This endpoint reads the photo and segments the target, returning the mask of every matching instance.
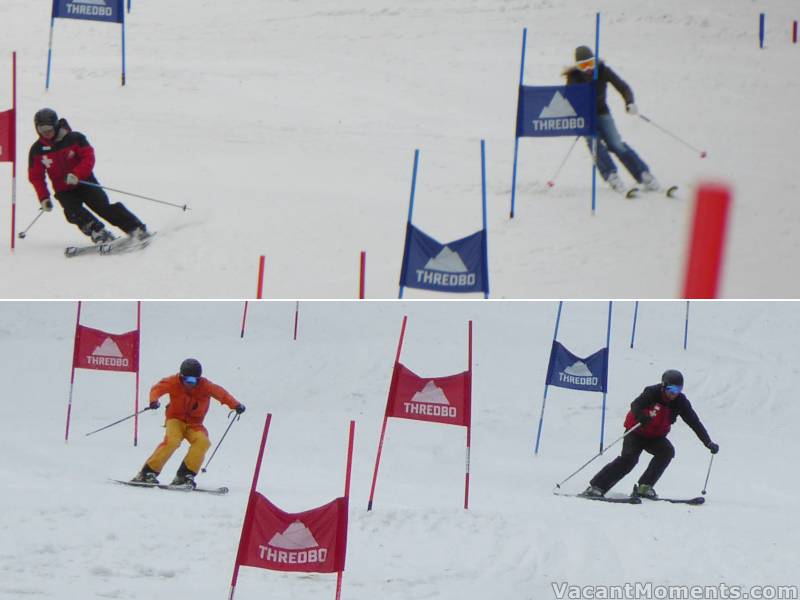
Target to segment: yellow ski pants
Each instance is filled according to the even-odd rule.
[[[211,444],[205,428],[192,428],[179,419],[168,419],[165,424],[166,432],[163,440],[145,463],[157,474],[161,471],[172,455],[179,447],[184,439],[190,443],[190,447],[183,461],[188,469],[196,474],[200,471],[205,455]]]

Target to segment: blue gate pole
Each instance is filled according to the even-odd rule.
[[[608,387],[608,362],[610,358],[610,337],[612,313],[612,308],[613,302],[609,300],[608,313],[607,338],[606,341],[606,363],[605,367],[606,377],[606,390]],[[601,416],[600,447],[600,453],[604,452],[604,431],[606,407],[606,400],[607,392],[603,392],[603,396]]]
[[[688,332],[689,310],[689,302],[687,299],[686,304],[685,320],[684,337],[684,343],[683,347],[686,351],[688,343]]]
[[[592,151],[593,155],[592,172],[592,197],[591,206],[592,214],[594,214],[596,209],[596,175],[597,153],[597,136],[596,131],[597,121],[596,104],[591,108],[594,112],[595,132],[593,136],[593,146]],[[599,58],[599,42],[600,20],[600,12],[596,13],[595,50],[595,65],[593,75],[593,79],[595,83],[595,94],[596,92],[596,84],[598,76]]]
[[[639,301],[635,301],[635,305],[634,312],[632,330],[630,348],[634,348],[634,340],[635,336],[636,326],[638,311]]]
[[[488,300],[489,294],[488,265],[488,239],[487,216],[486,183],[485,150],[485,140],[481,139],[481,168],[482,190],[482,211],[483,233],[484,242],[483,263],[483,270],[485,275],[484,290],[484,298]]]
[[[515,197],[517,173],[519,138],[517,135],[516,126],[516,119],[519,113],[519,93],[520,89],[518,89],[517,115],[515,115],[515,141],[513,165],[512,180],[512,192],[511,199],[510,218],[514,218],[515,210]],[[524,67],[526,46],[527,28],[523,28],[523,35],[521,59],[519,83],[519,88],[521,88],[523,84]]]
[[[125,38],[125,15],[122,0],[120,0],[119,5],[120,14],[122,19],[121,24],[121,38],[122,60],[121,85],[125,87],[126,81],[126,61]],[[128,9],[130,6],[128,4]]]
[[[547,380],[544,389],[544,393],[540,413],[540,417],[537,430],[537,434],[535,446],[535,454],[538,455],[543,424],[543,418],[545,409],[548,387]],[[561,314],[563,305],[563,301],[559,301],[556,324],[553,339],[555,341],[557,337]]]
[[[53,11],[51,14],[51,23],[49,36],[48,49],[47,63],[46,80],[46,90],[49,90],[49,85],[51,69],[52,45],[53,40],[55,4],[56,0],[54,0],[53,5]]]
[[[759,46],[762,50],[764,46],[765,30],[765,13],[760,13],[759,18]]]
[[[411,225],[412,219],[416,183],[419,155],[419,149],[415,149],[413,166],[412,179],[409,207],[408,212],[407,223]],[[403,299],[404,287],[401,282],[398,299]],[[404,255],[403,259],[406,260],[407,257]]]

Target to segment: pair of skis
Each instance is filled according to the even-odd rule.
[[[643,190],[635,185],[624,192],[624,196],[629,199],[634,199],[640,197],[643,191],[646,192],[653,191],[658,193],[662,193],[669,198],[674,198],[678,197],[678,185],[673,185],[666,188],[661,188],[657,190]]]
[[[138,238],[127,236],[121,237],[110,242],[83,246],[72,246],[65,248],[64,254],[68,258],[90,254],[108,255],[126,253],[144,249],[151,243],[152,239],[155,235],[155,232],[148,232],[147,236],[143,238]]]
[[[200,486],[192,488],[187,486],[175,486],[167,484],[155,484],[143,482],[131,481],[112,479],[113,482],[124,485],[147,488],[156,488],[174,491],[207,493],[217,495],[223,495],[228,493],[229,489],[226,487],[218,487],[214,488],[210,487],[202,487]]]
[[[663,497],[649,498],[637,496],[612,496],[608,497],[604,496],[589,496],[582,494],[566,494],[553,492],[557,495],[562,496],[581,498],[589,500],[612,503],[633,504],[641,504],[643,499],[652,502],[661,501],[676,504],[701,505],[705,503],[705,497],[701,496],[692,498],[673,498]]]

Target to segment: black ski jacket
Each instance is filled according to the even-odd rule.
[[[706,446],[711,442],[710,437],[687,397],[682,393],[670,402],[663,398],[661,383],[644,388],[641,394],[631,403],[631,413],[635,421],[641,422],[646,410],[659,403],[661,410],[669,411],[669,425],[674,424],[679,416],[683,419],[686,424],[693,430],[701,442]],[[638,430],[633,432],[638,433]]]
[[[606,102],[606,96],[607,84],[611,83],[623,97],[626,105],[634,103],[634,97],[633,92],[629,85],[623,80],[609,67],[603,61],[599,61],[598,70],[596,109],[598,115],[609,114],[610,110]],[[593,72],[586,73],[575,67],[566,71],[567,85],[582,83],[587,83],[593,81]]]

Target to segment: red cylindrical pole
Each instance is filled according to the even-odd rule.
[[[731,195],[730,188],[721,184],[701,184],[697,193],[685,274],[683,297],[688,299],[703,298],[716,298],[717,294],[724,251],[724,246]]]
[[[365,273],[366,255],[365,251],[361,251],[360,256],[360,264],[359,295],[359,299],[365,299]]]
[[[297,338],[298,327],[299,315],[299,301],[296,301],[295,317],[294,322],[294,336],[293,338],[296,342]]]
[[[259,260],[258,281],[256,299],[262,299],[263,295],[263,283],[265,267],[265,255],[260,255]]]
[[[793,21],[792,38],[793,43],[797,44],[797,42],[798,23],[797,20]]]
[[[238,579],[239,570],[247,544],[249,543],[249,532],[251,523],[253,516],[254,502],[254,498],[263,458],[272,415],[268,413],[266,418],[256,464],[249,494],[247,506],[240,536],[239,544],[230,586],[229,599],[233,599],[235,587]]]

